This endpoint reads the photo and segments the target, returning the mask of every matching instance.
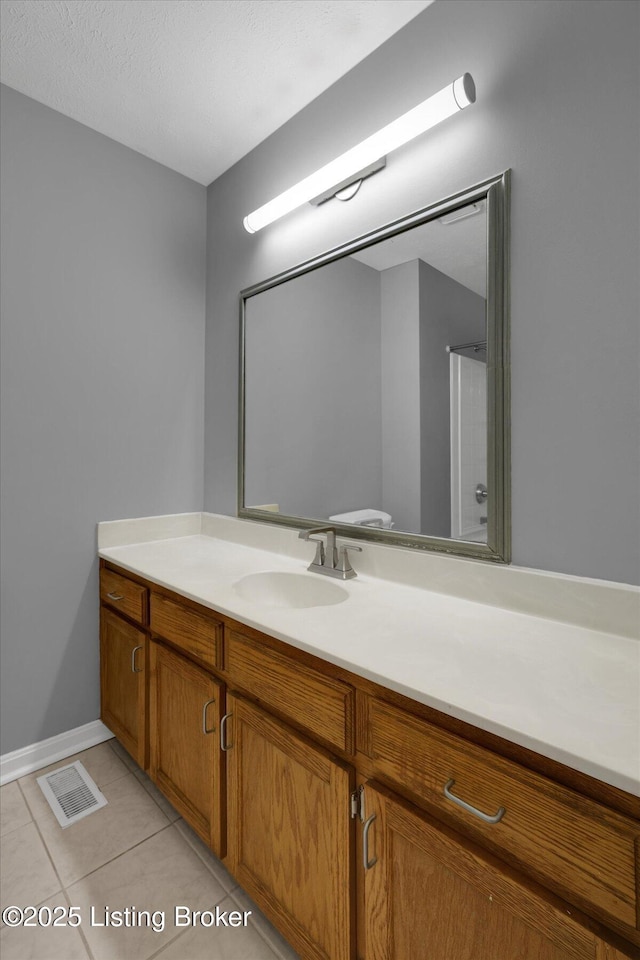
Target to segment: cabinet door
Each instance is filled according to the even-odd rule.
[[[368,784],[364,791],[368,842],[362,851],[364,878],[364,934],[366,960],[531,960],[613,960],[624,957],[569,915],[569,911],[507,867],[452,831],[442,827],[381,788]]]
[[[139,630],[106,608],[101,607],[101,718],[141,767],[145,768],[147,764],[146,707],[148,639],[145,633]]]
[[[219,726],[223,708],[224,688],[213,677],[184,658],[156,642],[151,642],[150,720],[150,775],[177,810],[219,857],[224,856],[224,836],[223,805],[224,775],[220,749]]]
[[[231,871],[305,960],[348,960],[352,956],[353,912],[351,872],[354,833],[349,808],[352,773],[328,754],[258,708],[234,695],[228,698],[227,744],[228,748],[228,860]]]

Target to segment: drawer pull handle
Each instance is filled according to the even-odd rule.
[[[107,598],[113,601],[119,601],[125,599],[125,595],[120,595],[110,592],[108,593],[107,594]]]
[[[482,820],[487,823],[494,824],[500,822],[506,811],[504,807],[500,807],[496,814],[492,816],[486,814],[475,807],[467,803],[450,792],[455,783],[455,779],[450,779],[444,787],[444,793],[445,797]]]
[[[363,866],[365,871],[371,869],[377,862],[377,857],[369,858],[369,831],[376,818],[376,814],[371,814],[364,823],[363,828],[362,850],[363,860]]]
[[[131,671],[134,673],[139,673],[143,672],[143,668],[136,667],[136,655],[138,651],[143,649],[143,645],[138,645],[133,648],[131,656]]]
[[[220,746],[222,751],[225,752],[232,748],[232,744],[227,744],[226,737],[226,725],[228,720],[232,715],[232,713],[226,713],[222,718],[220,722]]]
[[[203,704],[202,715],[202,728],[203,734],[207,735],[213,733],[215,729],[215,725],[210,729],[207,728],[206,721],[206,715],[208,707],[212,704],[215,703],[215,699],[210,699]]]

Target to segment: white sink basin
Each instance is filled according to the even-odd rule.
[[[313,574],[295,573],[279,571],[269,571],[244,576],[233,585],[234,592],[243,599],[273,607],[290,608],[304,608],[342,603],[350,595],[342,586]]]

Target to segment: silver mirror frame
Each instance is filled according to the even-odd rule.
[[[245,479],[245,372],[246,303],[251,297],[326,264],[471,203],[486,199],[487,213],[487,487],[492,492],[488,501],[487,544],[346,524],[334,524],[338,535],[351,539],[438,552],[461,557],[508,563],[511,555],[510,431],[510,326],[509,322],[510,228],[510,170],[350,241],[240,292],[240,356],[238,464],[238,500],[237,515],[241,518],[296,528],[312,527],[327,518],[293,516],[244,507]]]

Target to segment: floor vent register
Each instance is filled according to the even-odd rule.
[[[105,806],[108,802],[79,760],[66,766],[58,768],[50,773],[37,778],[37,782],[62,828],[65,828]]]

